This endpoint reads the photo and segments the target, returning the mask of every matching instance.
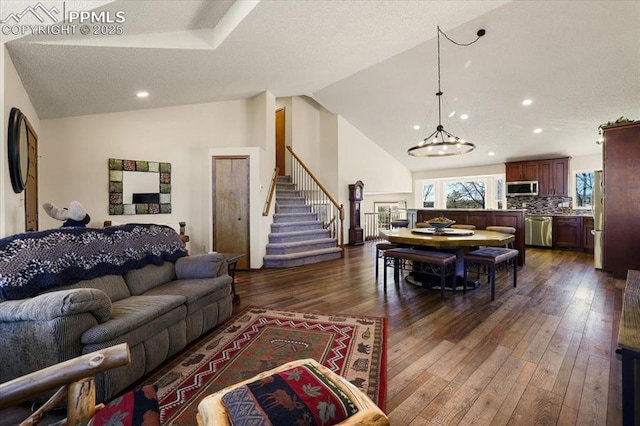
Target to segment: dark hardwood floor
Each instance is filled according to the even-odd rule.
[[[448,294],[445,302],[439,302],[439,293],[403,283],[394,286],[391,271],[387,292],[383,291],[381,267],[379,278],[375,277],[375,241],[346,249],[346,258],[297,268],[237,272],[237,291],[242,300],[235,313],[249,305],[383,316],[388,317],[387,346],[388,353],[386,410],[393,425],[452,425],[463,424],[486,425],[621,425],[621,365],[615,354],[624,280],[613,280],[609,274],[593,268],[593,256],[589,254],[541,249],[527,249],[527,264],[518,270],[518,287],[513,289],[510,276],[501,275],[497,282],[496,300],[491,302],[486,284],[465,294]],[[15,424],[5,417],[0,424]]]
[[[592,254],[541,249],[527,249],[527,264],[518,271],[518,287],[513,289],[510,276],[502,274],[497,282],[496,300],[491,302],[487,285],[466,293],[448,294],[445,302],[439,302],[439,293],[403,283],[394,286],[390,271],[388,289],[384,293],[382,267],[377,281],[375,277],[375,242],[368,242],[363,246],[347,248],[345,259],[281,270],[239,271],[237,289],[242,301],[237,310],[251,305],[383,316],[388,317],[387,412],[393,425],[438,425],[443,424],[510,425],[621,425],[621,365],[615,354],[624,280],[615,280],[607,273],[594,269]]]

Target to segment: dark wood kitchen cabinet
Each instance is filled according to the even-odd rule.
[[[569,157],[565,158],[559,158],[539,161],[538,177],[539,185],[539,190],[538,195],[547,197],[550,196],[568,196],[568,165]]]
[[[594,236],[591,231],[594,229],[594,218],[590,216],[584,216],[583,219],[583,227],[582,225],[583,233],[583,251],[594,252]]]
[[[556,217],[553,218],[553,232],[552,239],[553,248],[561,249],[580,250],[582,249],[582,243],[583,229],[582,217]]]
[[[640,210],[640,184],[637,183],[640,160],[640,121],[630,123],[619,124],[603,127],[603,172],[604,194],[603,270],[611,272],[616,279],[625,279],[629,269],[640,270]]]
[[[515,162],[505,163],[505,173],[507,182],[525,181],[538,181],[539,185],[538,190],[538,195],[546,197],[551,196],[569,196],[568,183],[568,179],[569,157],[531,161]]]
[[[539,166],[538,161],[527,161],[523,162],[514,162],[506,163],[505,167],[506,175],[506,182],[529,181],[537,181],[539,178]]]

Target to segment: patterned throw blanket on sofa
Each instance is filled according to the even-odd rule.
[[[0,240],[0,301],[20,299],[32,296],[50,286],[66,284],[110,274],[122,274],[132,269],[140,268],[148,264],[161,264],[165,261],[174,261],[187,254],[184,245],[176,231],[167,226],[148,224],[128,224],[101,229],[85,228],[63,228],[18,234]]]

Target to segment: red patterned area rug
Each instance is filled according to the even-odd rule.
[[[290,361],[307,358],[312,358],[344,377],[364,392],[384,410],[386,386],[386,319],[382,317],[343,315],[331,315],[319,313],[248,307],[187,350],[144,382],[159,385],[158,396],[161,411],[160,416],[163,425],[196,425],[197,404],[206,396],[218,390]]]

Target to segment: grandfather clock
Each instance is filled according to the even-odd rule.
[[[350,245],[360,245],[364,244],[364,237],[363,230],[361,227],[361,223],[360,204],[363,198],[363,185],[362,181],[358,181],[354,184],[350,184],[349,187],[350,213],[349,244]]]

